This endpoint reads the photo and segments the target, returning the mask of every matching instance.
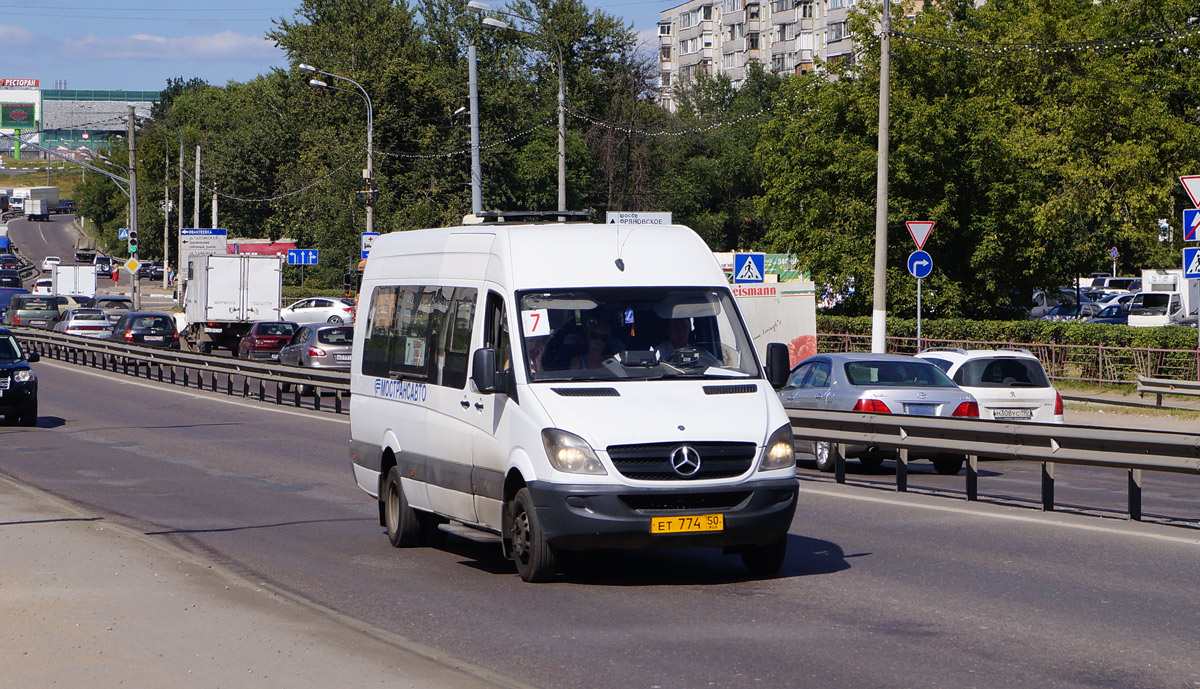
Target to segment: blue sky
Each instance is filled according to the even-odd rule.
[[[41,88],[161,90],[169,77],[200,77],[215,85],[247,80],[285,63],[282,53],[264,38],[276,18],[292,18],[296,4],[285,0],[0,0],[0,78],[39,78]],[[645,40],[652,40],[659,12],[677,4],[682,0],[589,0],[588,4],[631,22]]]

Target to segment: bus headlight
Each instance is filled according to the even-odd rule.
[[[593,450],[587,442],[578,436],[558,429],[548,428],[542,431],[542,438],[549,461],[555,469],[568,473],[604,475],[608,474]]]
[[[790,423],[782,426],[772,433],[766,444],[763,458],[759,470],[762,471],[782,469],[794,466],[795,462],[795,453],[793,433]]]

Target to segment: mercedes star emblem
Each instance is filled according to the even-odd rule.
[[[675,449],[670,456],[670,463],[674,471],[681,477],[690,477],[695,475],[699,471],[701,460],[699,453],[693,447],[686,445],[682,445]]]

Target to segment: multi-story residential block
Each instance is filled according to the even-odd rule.
[[[846,28],[847,12],[860,0],[691,0],[660,13],[659,25],[660,104],[673,112],[677,105],[675,94],[680,86],[693,82],[702,74],[727,74],[736,86],[745,79],[749,62],[760,62],[766,70],[778,73],[806,73],[813,69],[815,57],[833,63],[850,58],[856,47]]]

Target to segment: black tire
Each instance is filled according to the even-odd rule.
[[[334,324],[340,324],[344,323],[344,319],[339,316],[335,315],[328,318],[327,323]]]
[[[965,460],[960,457],[956,458],[952,457],[944,457],[931,459],[937,473],[944,475],[956,475],[962,470]]]
[[[839,450],[836,443],[832,443],[825,441],[814,441],[813,448],[817,468],[819,471],[828,473],[834,471]]]
[[[291,387],[291,383],[280,383],[280,388],[281,392],[286,393],[290,391]]]
[[[876,470],[880,468],[884,460],[883,456],[875,455],[866,455],[859,458],[860,464],[869,469]]]
[[[27,427],[34,427],[37,425],[38,415],[38,407],[37,409],[36,399],[35,402],[24,410],[20,415],[19,420],[19,425]]]
[[[782,567],[786,557],[787,536],[784,534],[771,543],[744,547],[740,552],[743,564],[751,575],[755,577],[767,577],[775,575]]]
[[[527,488],[521,488],[509,505],[513,558],[519,574],[524,581],[533,583],[549,581],[556,572],[555,557],[552,549],[546,541],[544,532],[537,518],[530,492]]]
[[[297,389],[300,396],[310,396],[315,394],[315,387],[311,385],[306,385],[300,384]]]
[[[394,547],[404,548],[422,545],[421,526],[416,513],[410,506],[403,492],[399,468],[393,465],[388,474],[380,498],[383,504],[384,523],[389,540]]]

